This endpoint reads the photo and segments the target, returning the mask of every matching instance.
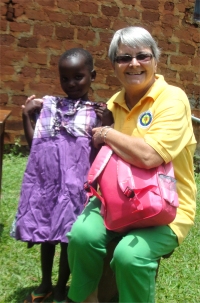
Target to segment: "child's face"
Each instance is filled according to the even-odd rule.
[[[94,81],[96,75],[95,71],[90,71],[88,66],[85,63],[85,58],[81,55],[73,57],[73,56],[68,58],[61,61],[59,66],[60,82],[61,86],[63,90],[68,96],[68,98],[73,99],[77,99],[81,98],[83,100],[88,100],[88,92],[90,88],[91,82]]]

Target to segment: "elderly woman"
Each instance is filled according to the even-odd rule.
[[[110,146],[115,153],[126,161],[138,167],[148,169],[159,166],[160,164],[172,161],[177,182],[177,188],[179,200],[179,206],[175,220],[169,225],[130,230],[122,236],[114,252],[111,267],[115,273],[119,296],[119,302],[155,302],[155,278],[159,260],[162,256],[171,252],[184,240],[194,222],[196,189],[193,171],[193,157],[196,145],[192,127],[190,106],[186,94],[179,88],[166,83],[163,76],[156,73],[160,52],[155,41],[146,29],[138,27],[127,27],[116,32],[111,42],[109,50],[109,57],[116,75],[124,88],[108,101],[108,109],[112,112],[114,119],[114,128],[93,128],[93,142],[96,147],[103,143],[106,136],[106,144]],[[107,246],[110,241],[120,234],[106,229],[100,211],[100,201],[96,198],[92,198],[87,206],[74,225],[68,236],[70,240],[68,252],[72,278],[69,296],[75,302],[98,302],[97,293],[98,286],[102,273],[103,264]]]

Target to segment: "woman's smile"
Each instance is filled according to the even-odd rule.
[[[126,72],[126,74],[131,75],[140,75],[144,73],[144,71],[140,71],[142,72]]]
[[[126,80],[127,84],[132,84],[132,85],[136,84],[134,85],[142,84],[145,80],[146,72],[144,71],[135,71],[131,70],[133,71],[125,71],[124,79]]]

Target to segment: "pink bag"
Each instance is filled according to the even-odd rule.
[[[110,147],[105,145],[100,150],[89,171],[88,180],[85,184],[85,188],[88,192],[88,196],[95,195],[102,201],[102,207],[101,211],[104,218],[104,222],[107,229],[117,232],[124,232],[136,228],[141,228],[162,225],[166,225],[172,222],[176,216],[177,207],[179,206],[178,197],[176,190],[176,181],[174,177],[173,167],[171,162],[149,170],[136,167],[124,161],[114,153]],[[90,185],[97,179],[100,189],[101,195]]]

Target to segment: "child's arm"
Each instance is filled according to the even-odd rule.
[[[29,147],[31,147],[34,131],[33,125],[32,122],[34,113],[36,113],[40,111],[42,107],[43,101],[42,99],[35,99],[35,95],[33,95],[26,99],[25,105],[22,106],[22,115],[24,131],[26,139],[28,143]]]
[[[95,109],[96,114],[99,116],[102,122],[102,126],[107,126],[107,125],[109,126],[113,124],[114,123],[114,119],[111,111],[107,109],[107,108],[106,104],[99,103],[101,104],[96,108]]]

